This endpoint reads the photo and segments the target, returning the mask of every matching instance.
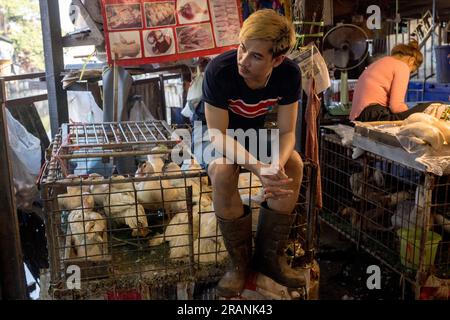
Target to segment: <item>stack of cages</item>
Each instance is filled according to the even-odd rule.
[[[169,126],[163,121],[89,124],[64,124],[52,143],[40,181],[41,194],[44,202],[46,229],[50,263],[48,294],[44,297],[51,299],[217,299],[214,287],[226,269],[229,259],[216,219],[212,203],[212,193],[207,174],[193,158],[180,137],[179,131]],[[293,228],[287,252],[293,265],[312,268],[316,215],[310,200],[313,194],[310,181],[315,172],[314,165],[305,165],[304,178],[296,210],[297,221]],[[262,188],[258,178],[248,172],[241,172],[239,179],[239,191],[243,201],[252,207],[254,232],[256,229]],[[182,149],[189,154],[182,163],[176,163],[173,155],[179,155]]]
[[[434,298],[448,299],[446,292],[441,286],[447,287],[450,282],[450,201],[450,176],[437,176],[390,160],[366,151],[358,159],[353,159],[354,151],[352,145],[343,145],[338,135],[322,127],[320,149],[323,192],[323,207],[320,213],[320,220],[326,223],[393,270],[403,277],[403,298],[413,297],[427,299],[426,288],[432,287],[433,291],[440,292]]]

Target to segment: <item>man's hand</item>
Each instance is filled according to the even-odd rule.
[[[293,190],[286,188],[293,180],[287,176],[285,172],[283,167],[279,165],[265,165],[260,168],[258,176],[260,179],[263,186],[265,200],[270,199],[277,200],[290,197],[293,193]]]

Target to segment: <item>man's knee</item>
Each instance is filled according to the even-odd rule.
[[[239,169],[237,165],[233,164],[221,164],[216,161],[209,164],[208,169],[208,174],[212,182],[213,186],[218,186],[229,189],[230,188],[237,185],[239,174]]]

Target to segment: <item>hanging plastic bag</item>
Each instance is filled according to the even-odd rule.
[[[28,132],[22,124],[15,119],[6,108],[8,135],[10,150],[10,159],[12,170],[14,189],[17,208],[22,209],[30,208],[33,202],[39,196],[35,182],[39,173],[41,165],[41,147],[40,140]]]
[[[182,108],[181,114],[185,117],[191,119],[194,114],[193,112],[194,108],[191,107],[189,102],[188,101],[183,109]]]
[[[91,92],[83,91],[67,91],[68,106],[69,112],[69,119],[71,123],[98,123],[103,121],[103,111],[97,104]]]
[[[192,81],[188,91],[187,97],[187,101],[185,106],[181,112],[182,115],[188,118],[192,118],[193,115],[196,107],[198,105],[202,98],[202,86],[204,75],[204,73],[199,71],[198,67],[196,76]]]
[[[142,96],[135,96],[132,98],[133,104],[133,105],[131,109],[130,108],[129,120],[137,122],[142,121],[151,121],[156,119],[154,117],[148,109],[144,102],[142,98]]]
[[[201,100],[202,96],[202,86],[204,75],[204,73],[198,71],[196,76],[193,80],[189,88],[187,96],[187,101],[191,101],[195,102],[196,101],[197,103]]]

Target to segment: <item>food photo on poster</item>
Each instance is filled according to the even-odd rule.
[[[215,37],[217,45],[220,46],[235,44],[239,34],[240,28],[240,19],[239,12],[237,7],[236,2],[232,1],[210,0],[211,14],[215,33]]]
[[[175,52],[175,44],[174,40],[173,31],[171,28],[162,28],[164,29],[147,30],[143,31],[144,46],[145,52],[145,56],[153,57],[154,56],[174,54]]]
[[[200,22],[208,21],[210,19],[209,14],[207,0],[177,0],[177,11],[180,24],[184,24]]]
[[[138,2],[138,4],[123,4],[117,5],[113,4],[109,5],[106,5],[106,15],[108,28],[111,30],[128,29],[142,28],[142,23],[141,6]]]
[[[240,8],[241,4],[240,0],[231,0],[227,1],[219,0],[102,0],[102,11],[105,27],[105,37],[109,63],[115,62],[123,66],[141,64],[167,62],[182,59],[190,59],[201,56],[218,54],[236,47],[238,43],[238,39],[242,18]]]
[[[176,24],[175,12],[176,14],[175,2],[155,2],[153,3],[144,3],[146,22],[146,27],[150,28],[153,27],[167,26]]]
[[[209,49],[214,47],[214,43],[212,35],[211,27],[209,23],[203,23],[205,24],[186,26],[176,28],[177,32],[178,49],[180,53],[199,50]]]
[[[109,34],[109,37],[111,49],[111,57],[116,57],[116,59],[142,58],[140,40],[140,36],[138,31],[127,31],[125,32],[114,32]]]

